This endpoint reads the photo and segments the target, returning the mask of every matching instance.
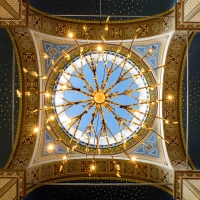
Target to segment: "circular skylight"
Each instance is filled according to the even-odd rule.
[[[64,132],[71,138],[80,144],[92,147],[106,148],[116,146],[121,144],[133,137],[140,129],[147,116],[149,109],[150,94],[147,82],[144,76],[140,73],[140,69],[130,60],[119,54],[115,54],[114,52],[106,51],[102,54],[98,52],[87,53],[81,56],[74,58],[71,62],[67,64],[58,76],[54,88],[53,106],[55,107],[54,111],[57,117],[57,121]]]

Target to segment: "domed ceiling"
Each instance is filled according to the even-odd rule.
[[[38,111],[42,118],[47,120],[44,125],[41,121],[40,127],[46,126],[49,128],[40,137],[37,150],[35,149],[36,156],[32,164],[33,166],[48,162],[52,159],[58,160],[62,158],[60,154],[66,153],[66,146],[70,146],[77,152],[71,152],[68,158],[82,158],[87,151],[90,158],[95,148],[102,151],[98,158],[108,157],[112,147],[112,154],[116,154],[119,158],[124,157],[123,152],[127,153],[123,148],[128,150],[130,155],[138,155],[141,159],[150,160],[156,164],[168,167],[170,166],[167,160],[167,156],[164,152],[159,135],[162,135],[162,129],[158,122],[159,118],[154,122],[154,116],[156,116],[158,104],[157,98],[162,95],[162,91],[158,87],[162,81],[162,68],[158,68],[164,61],[162,56],[166,51],[172,34],[164,34],[158,37],[153,37],[146,40],[141,39],[134,42],[132,48],[132,53],[129,59],[125,62],[130,43],[129,41],[125,41],[118,54],[115,54],[120,44],[103,44],[104,51],[103,55],[96,50],[98,43],[90,43],[90,49],[94,53],[90,54],[89,47],[84,41],[78,41],[84,54],[80,54],[73,40],[50,36],[31,31],[34,40],[38,55],[43,51],[48,59],[43,58],[40,54],[40,66],[43,75],[47,75],[47,81],[42,81],[44,90],[49,91],[53,91],[53,97],[48,99],[43,94],[42,99],[44,99],[43,106],[43,113]],[[47,149],[49,144],[57,141],[56,137],[60,137],[63,139],[61,143],[57,144],[54,151],[49,153]],[[69,52],[68,55],[72,60],[70,63],[63,55],[63,50]],[[145,56],[152,47],[156,50],[149,56]],[[122,146],[125,140],[127,141],[126,148]],[[55,61],[55,65],[50,62],[51,58]],[[143,77],[141,70],[146,71]],[[142,124],[147,127],[142,129]],[[152,101],[152,105],[146,104]],[[139,59],[144,58],[145,62]],[[135,134],[136,138],[132,138]]]
[[[30,0],[29,29],[15,28],[15,36],[17,49],[15,69],[15,90],[18,89],[21,99],[17,98],[15,92],[15,135],[18,149],[15,154],[14,167],[27,170],[27,181],[33,183],[56,180],[62,181],[76,177],[113,177],[115,181],[121,176],[128,181],[136,180],[160,183],[172,183],[174,169],[185,169],[185,128],[187,114],[186,109],[186,78],[184,58],[186,43],[186,37],[185,32],[174,31],[175,24],[173,16],[169,17],[144,20],[141,16],[163,15],[172,13],[175,0],[167,1],[143,1],[131,0],[101,1],[101,15],[135,15],[140,16],[140,20],[132,21],[125,23],[110,22],[108,31],[103,29],[105,24],[93,23],[85,20],[99,20],[99,17],[69,17],[76,19],[74,22],[55,17],[49,17],[42,13],[58,15],[100,15],[100,2],[90,1],[63,1],[48,1]],[[11,153],[11,121],[12,49],[11,36],[13,30],[7,32],[5,29],[1,29],[0,54],[1,86],[1,118],[0,167],[5,167]],[[190,66],[190,110],[189,151],[191,168],[199,169],[200,158],[196,153],[196,148],[199,144],[199,79],[198,60],[200,35],[191,33],[189,58]],[[95,173],[91,174],[93,158],[98,169]],[[132,38],[139,28],[138,38],[132,43]],[[134,18],[113,18],[109,20],[125,20]],[[67,36],[72,31],[75,36],[76,40]],[[105,52],[101,54],[98,49],[99,43]],[[83,21],[77,22],[84,19],[87,24],[86,29],[83,29]],[[143,192],[152,193],[151,188]],[[90,192],[83,194],[93,197]],[[166,186],[166,190],[171,192],[171,188]],[[32,131],[37,127],[37,134]],[[121,44],[120,53],[117,51]],[[19,130],[21,135],[18,141]],[[23,103],[23,109],[19,106]],[[133,162],[131,157],[135,156]],[[23,70],[19,68],[23,65]],[[31,190],[35,187],[31,186]]]

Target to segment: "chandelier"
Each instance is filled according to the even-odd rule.
[[[106,155],[110,155],[116,170],[116,175],[120,178],[120,165],[118,165],[115,158],[115,154],[120,153],[124,153],[137,168],[136,158],[129,155],[128,150],[135,144],[139,142],[145,145],[143,139],[150,130],[167,143],[169,142],[153,130],[152,125],[155,119],[162,120],[166,123],[179,123],[157,116],[157,109],[158,105],[162,100],[157,98],[157,88],[160,84],[156,83],[152,74],[152,70],[158,70],[167,66],[161,66],[153,69],[149,69],[144,62],[144,58],[152,55],[155,49],[154,45],[147,51],[145,56],[141,58],[134,54],[131,50],[140,28],[134,34],[129,49],[123,47],[122,42],[118,45],[106,43],[105,38],[100,36],[102,40],[97,44],[87,40],[87,44],[80,45],[74,36],[73,32],[69,30],[68,37],[75,41],[77,48],[70,52],[62,51],[62,58],[58,61],[52,60],[44,51],[40,54],[46,59],[50,59],[52,66],[50,75],[41,76],[34,71],[29,71],[24,68],[23,71],[41,79],[46,81],[46,90],[37,94],[43,94],[44,100],[44,107],[34,110],[34,112],[45,112],[46,117],[44,129],[42,130],[38,127],[34,128],[33,132],[39,132],[46,130],[56,132],[57,140],[48,144],[46,149],[48,153],[55,153],[55,148],[57,143],[62,142],[67,146],[66,154],[62,160],[60,170],[62,170],[64,164],[67,162],[70,151],[77,151],[93,158],[88,172],[90,176],[96,171],[96,157],[101,154]],[[23,95],[30,96],[32,92],[27,92],[23,93],[17,90],[17,94],[20,99]],[[105,30],[108,29],[108,18],[106,21]],[[83,28],[87,33],[87,27],[85,24]],[[173,98],[170,94],[167,99],[171,100]]]

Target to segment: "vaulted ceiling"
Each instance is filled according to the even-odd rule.
[[[58,1],[60,2],[54,0],[50,2],[46,0],[42,3],[38,0],[30,0],[30,4],[33,8],[43,12],[48,13],[54,15],[100,15],[100,11],[102,15],[121,15],[147,16],[162,15],[167,13],[172,10],[174,6],[175,0],[166,1],[158,0],[157,1],[153,0],[147,0],[149,1],[143,0],[142,1],[136,0],[108,0],[110,1],[104,0],[100,1],[88,0],[86,1],[82,0],[77,3],[73,0],[67,1]],[[69,18],[84,20],[84,19],[93,20],[99,20],[99,17],[71,17]],[[125,18],[115,18],[110,20],[135,19],[127,17]],[[101,12],[100,10],[100,2],[101,3]]]
[[[48,14],[55,15],[100,15],[100,2],[90,1],[48,1],[30,0],[29,21],[29,29],[15,28],[16,55],[15,66],[15,90],[37,92],[41,91],[50,84],[34,78],[30,75],[25,75],[22,69],[37,71],[41,75],[47,75],[51,78],[53,72],[51,63],[40,56],[40,51],[43,51],[57,61],[62,57],[61,50],[76,52],[75,43],[66,37],[67,30],[74,31],[82,46],[87,42],[81,25],[87,23],[90,28],[90,40],[100,40],[99,34],[103,32],[106,18],[102,15],[135,15],[138,19],[128,17],[124,18],[110,18],[110,31],[104,37],[117,45],[124,39],[123,46],[129,49],[131,36],[139,26],[143,30],[133,45],[132,50],[135,56],[143,57],[149,47],[158,45],[153,58],[145,59],[145,64],[151,69],[164,64],[167,66],[163,75],[159,72],[153,73],[156,84],[163,80],[163,87],[158,94],[163,100],[162,106],[163,118],[180,121],[177,125],[160,124],[159,120],[154,122],[154,131],[162,134],[170,143],[165,145],[155,136],[153,132],[149,132],[144,138],[146,144],[139,144],[131,146],[129,153],[138,156],[139,168],[128,172],[126,166],[122,174],[128,179],[127,173],[134,174],[137,180],[169,182],[173,180],[173,169],[185,169],[185,161],[186,119],[188,115],[186,108],[186,36],[186,32],[175,31],[174,12],[174,6],[175,0],[167,1],[158,0],[142,1],[133,0],[115,1],[101,1],[101,10],[102,18],[96,17],[71,17],[61,18],[57,16],[49,17]],[[45,146],[50,141],[55,141],[57,136],[54,132],[44,132],[37,136],[32,134],[32,129],[39,124],[42,125],[43,114],[31,112],[42,105],[42,96],[36,95],[19,99],[15,92],[14,99],[15,108],[14,113],[14,130],[15,146],[14,162],[16,168],[25,168],[29,171],[27,181],[45,181],[59,178],[63,182],[62,175],[57,171],[62,155],[66,153],[66,143],[58,144],[57,152],[51,155],[45,152]],[[0,28],[1,37],[0,44],[0,95],[1,120],[0,127],[0,167],[11,168],[12,136],[12,81],[13,29],[7,29]],[[199,100],[200,90],[200,68],[199,64],[200,38],[200,33],[189,32],[189,39],[190,94],[189,115],[189,161],[191,169],[200,169],[200,155],[196,154],[200,139],[200,126],[199,122],[200,116]],[[87,160],[80,151],[71,154],[71,166],[87,165]],[[101,177],[108,176],[110,164],[108,157],[102,156],[102,162],[105,167],[105,172],[100,172]],[[74,177],[67,171],[69,178],[86,177],[85,171],[78,170],[72,173],[79,173]],[[116,155],[122,167],[127,165],[122,154]],[[171,17],[146,19],[141,17],[155,15],[160,16],[169,15]],[[154,145],[152,151],[145,149],[145,145],[153,141]],[[26,199],[32,199],[41,192],[41,189],[29,195]],[[165,97],[170,94],[174,96],[173,101],[168,102]],[[149,195],[155,190],[148,188],[143,191]],[[83,195],[95,197],[91,192],[87,192]],[[74,191],[72,187],[67,195],[71,196]],[[60,193],[61,188],[54,188],[59,191],[61,197],[67,193]],[[56,49],[57,54],[53,55],[51,49]],[[159,195],[166,195],[166,199],[170,199],[164,192]],[[126,188],[131,194],[131,188]],[[50,174],[43,174],[49,171]],[[154,176],[158,172],[158,177]],[[170,192],[170,188],[165,189]],[[49,193],[45,193],[46,198]]]

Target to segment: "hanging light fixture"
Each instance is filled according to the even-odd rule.
[[[55,85],[46,91],[37,93],[42,94],[47,98],[51,98],[44,107],[34,110],[46,111],[47,119],[45,123],[49,131],[55,124],[55,120],[70,139],[67,144],[67,153],[64,157],[60,167],[60,172],[63,168],[63,165],[67,162],[69,151],[76,151],[80,144],[82,146],[77,150],[84,152],[87,158],[89,154],[93,155],[91,164],[89,168],[89,177],[98,169],[95,162],[96,156],[106,152],[111,156],[117,177],[121,177],[120,172],[120,166],[114,158],[114,152],[113,148],[119,147],[124,154],[128,157],[133,165],[137,167],[136,158],[131,156],[127,151],[130,146],[129,141],[136,142],[146,145],[139,133],[139,131],[153,132],[161,139],[168,143],[160,134],[155,132],[147,119],[151,118],[162,120],[166,123],[179,123],[174,121],[157,116],[156,108],[161,100],[156,98],[156,90],[161,85],[152,82],[149,86],[146,77],[149,78],[152,71],[164,68],[167,66],[162,66],[152,69],[145,68],[142,63],[145,58],[153,54],[155,50],[154,46],[147,51],[146,55],[136,60],[132,61],[133,54],[131,50],[134,42],[141,28],[138,28],[133,36],[129,49],[124,50],[121,43],[117,46],[112,46],[112,51],[108,50],[103,36],[100,36],[102,40],[99,44],[90,43],[88,39],[86,45],[80,46],[72,32],[68,32],[68,37],[74,40],[77,45],[79,54],[74,59],[68,52],[62,51],[62,54],[66,62],[65,66],[61,67],[45,53],[41,52],[44,59],[49,59],[52,65],[52,69],[58,78],[55,81],[48,77],[50,83]],[[48,76],[40,76],[36,72],[30,71],[24,68],[23,71],[36,77],[40,77],[43,81]],[[49,144],[46,149],[50,153],[54,152],[55,148],[55,144]],[[105,30],[108,30],[109,16],[105,24]],[[21,98],[23,93],[17,90],[18,97]],[[82,29],[87,33],[87,27],[85,24]],[[170,100],[174,97],[170,94],[167,98]],[[156,112],[152,115],[152,110]]]

